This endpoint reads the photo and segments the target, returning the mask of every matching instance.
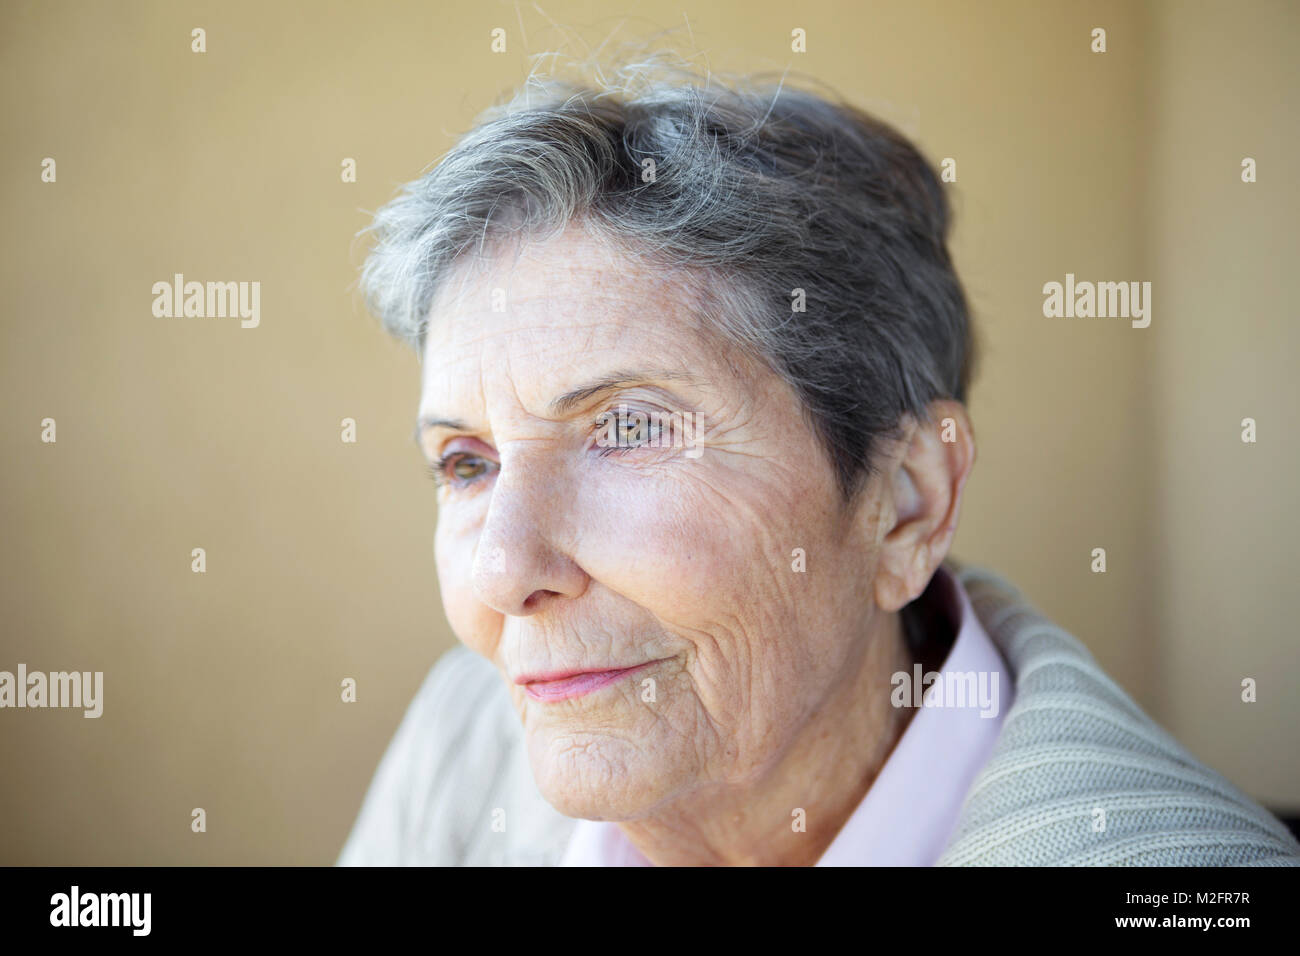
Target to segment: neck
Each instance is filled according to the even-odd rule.
[[[910,672],[913,660],[907,650],[898,614],[881,615],[876,629],[856,644],[861,649],[842,671],[844,675],[775,762],[754,782],[749,780],[743,787],[723,786],[684,797],[642,819],[621,824],[622,831],[645,857],[657,865],[810,865],[820,859],[869,790],[913,714],[910,708],[894,708],[890,703],[891,676],[898,671]]]

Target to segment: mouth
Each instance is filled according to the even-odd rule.
[[[544,674],[527,674],[515,679],[515,683],[523,686],[524,692],[536,700],[550,702],[572,699],[586,695],[651,666],[659,661],[650,661],[639,665],[623,668],[559,672]]]

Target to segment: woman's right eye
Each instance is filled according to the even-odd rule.
[[[488,474],[496,467],[496,463],[480,456],[459,452],[453,452],[438,459],[429,469],[436,484],[440,486],[463,487],[474,483]]]

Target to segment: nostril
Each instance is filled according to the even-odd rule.
[[[558,595],[559,592],[545,589],[540,589],[535,591],[526,598],[523,603],[523,607],[525,611],[533,611],[542,603],[546,600],[547,596]]]

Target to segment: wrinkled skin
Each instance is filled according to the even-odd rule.
[[[547,801],[569,816],[616,821],[647,858],[662,864],[815,862],[862,798],[912,714],[889,705],[890,674],[911,667],[896,611],[921,592],[948,549],[975,449],[963,407],[944,402],[939,415],[956,418],[960,441],[940,443],[937,426],[909,425],[905,439],[887,447],[884,468],[849,507],[842,503],[827,455],[809,428],[794,393],[776,374],[700,329],[683,283],[573,226],[555,238],[497,254],[484,266],[460,268],[433,303],[423,361],[420,415],[454,423],[422,427],[421,446],[432,462],[445,455],[435,550],[443,603],[456,637],[499,668],[520,715],[536,782]],[[702,450],[636,444],[650,433],[632,428],[630,446],[609,452],[596,444],[598,416],[622,403],[630,410],[698,413],[703,420]],[[576,699],[536,700],[515,680],[527,675],[647,664],[651,666]],[[616,374],[637,379],[552,408],[555,398]],[[806,812],[807,832],[790,827],[796,807]],[[806,573],[792,570],[796,547],[806,553]],[[504,310],[494,310],[493,289],[504,291]]]

